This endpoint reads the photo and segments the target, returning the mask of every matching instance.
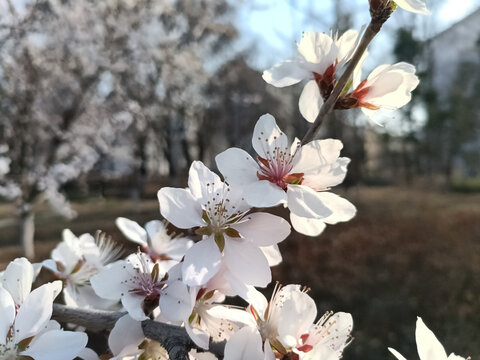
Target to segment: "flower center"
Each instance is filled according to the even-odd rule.
[[[321,74],[314,72],[314,79],[318,86],[323,99],[326,101],[330,95],[334,88],[336,71],[337,61],[331,65],[327,68],[323,74]]]
[[[131,280],[135,286],[128,291],[145,298],[145,300],[150,301],[155,300],[159,298],[161,289],[164,287],[164,282],[159,280],[160,273],[158,263],[154,265],[152,270],[150,272],[149,265],[149,259],[143,254],[136,254],[139,258],[140,262],[140,267],[134,267],[136,273]]]
[[[19,358],[18,355],[18,350],[16,346],[13,342],[13,338],[7,336],[7,340],[5,345],[0,344],[0,360],[16,360]]]
[[[244,210],[244,198],[238,198],[231,194],[230,186],[223,184],[215,189],[215,183],[206,183],[207,195],[203,206],[202,218],[207,225],[196,229],[196,234],[209,236],[214,235],[215,240],[220,250],[223,251],[225,243],[224,235],[235,238],[241,237],[237,230],[231,227],[231,225],[247,220],[244,216],[250,209]]]
[[[335,105],[335,109],[348,109],[362,107],[372,110],[377,110],[380,108],[377,106],[372,104],[365,100],[370,90],[370,86],[365,86],[367,81],[366,78],[357,86],[355,90],[343,96],[338,99]]]
[[[259,180],[267,180],[284,190],[286,190],[289,184],[300,184],[303,180],[303,173],[295,173],[289,174],[293,166],[292,163],[294,156],[288,152],[282,151],[279,147],[275,147],[274,154],[269,159],[265,159],[259,156],[258,161],[261,170],[256,173]]]

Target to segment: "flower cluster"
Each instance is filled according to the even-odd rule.
[[[265,288],[272,280],[271,268],[283,261],[278,244],[287,239],[292,229],[308,236],[319,236],[326,226],[351,220],[356,214],[355,205],[330,190],[345,180],[350,159],[341,156],[342,142],[336,138],[302,142],[296,138],[291,142],[269,113],[260,117],[253,130],[252,146],[256,156],[240,148],[229,148],[216,156],[216,165],[223,178],[198,160],[190,165],[187,188],[164,187],[158,191],[159,211],[166,222],[151,220],[143,227],[134,221],[121,217],[115,221],[124,236],[138,246],[138,251],[120,259],[122,250],[103,234],[75,236],[70,230],[63,231],[63,241],[51,252],[51,259],[33,265],[24,258],[14,260],[0,276],[0,360],[27,359],[41,360],[100,359],[98,355],[86,347],[87,335],[78,328],[76,332],[62,330],[59,323],[51,319],[54,299],[62,292],[64,303],[71,308],[84,309],[123,310],[108,337],[109,353],[101,355],[110,359],[169,359],[170,353],[160,343],[145,337],[143,326],[152,322],[182,327],[196,347],[187,354],[190,359],[205,360],[216,359],[211,343],[224,343],[224,360],[269,360],[282,359],[305,360],[338,360],[352,340],[353,319],[349,313],[326,311],[319,317],[316,303],[299,284],[276,285],[269,301],[257,288]],[[334,105],[337,109],[361,108],[368,115],[381,108],[392,110],[407,104],[418,82],[413,66],[402,62],[378,67],[364,80],[361,76],[361,65],[366,55],[358,56],[362,37],[360,32],[349,30],[342,35],[306,32],[298,45],[299,54],[295,59],[282,62],[262,74],[265,81],[277,87],[283,87],[307,80],[299,101],[300,111],[307,121],[314,122],[324,102],[330,98],[338,85],[337,78],[355,57],[360,64],[351,74],[351,79],[339,92]],[[416,335],[420,359],[464,359],[452,354],[448,358],[441,344],[419,318]],[[409,11],[426,12],[424,4],[418,0],[393,1],[387,0],[370,0],[371,9],[393,11],[397,5]],[[32,289],[33,280],[42,268],[57,280]],[[265,209],[279,205],[288,208],[290,223],[280,216],[269,213]],[[247,303],[245,307],[229,305],[225,300],[237,295]],[[169,223],[185,233],[178,237],[169,231]],[[389,349],[398,359],[405,360],[396,350]]]

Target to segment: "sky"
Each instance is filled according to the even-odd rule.
[[[345,6],[348,12],[352,14],[351,21],[354,28],[359,29],[370,21],[368,6],[368,0],[229,0],[236,5],[237,13],[234,21],[239,31],[239,38],[236,49],[251,49],[249,57],[249,64],[258,70],[262,71],[285,59],[292,58],[296,53],[296,43],[301,37],[302,31],[312,30],[328,32],[332,29],[335,10],[335,4]],[[400,26],[409,25],[416,29],[416,35],[420,38],[427,38],[447,28],[480,7],[480,0],[426,0],[427,6],[431,12],[431,16],[425,16],[414,14],[398,9],[387,22],[380,33],[369,48],[369,54],[363,70],[366,74],[382,63],[393,63],[397,60],[391,56],[391,50],[394,43],[395,30]],[[398,121],[389,121],[385,131],[397,132],[399,128]],[[11,0],[20,12],[30,0]],[[424,116],[421,110],[416,111],[420,125]],[[5,10],[6,0],[0,0],[0,11]],[[217,67],[216,62],[212,61],[212,67]]]
[[[237,25],[240,30],[240,47],[255,48],[249,59],[250,65],[260,71],[264,70],[285,59],[292,58],[296,53],[296,43],[301,37],[302,31],[311,30],[329,32],[332,26],[334,15],[334,2],[339,0],[244,0],[237,17]],[[391,54],[396,29],[401,26],[409,25],[416,29],[415,35],[421,39],[426,39],[446,29],[480,7],[480,0],[426,0],[427,6],[431,12],[430,16],[417,15],[398,9],[387,22],[380,33],[369,48],[369,55],[362,70],[366,75],[377,66],[386,63],[393,63],[397,61]],[[370,18],[368,7],[368,0],[340,0],[352,14],[352,26],[357,29],[369,23]],[[397,134],[401,134],[406,123],[402,121],[400,112],[385,112],[383,117],[377,119],[380,123],[384,123],[385,127],[377,130]],[[413,108],[414,128],[420,127],[426,119],[426,113],[421,107]],[[359,120],[359,123],[368,123],[367,118]]]
[[[329,32],[334,15],[333,2],[339,0],[323,0],[319,1],[305,0],[244,0],[237,17],[236,22],[241,31],[240,36],[240,42],[243,47],[255,46],[257,55],[250,59],[251,65],[259,69],[271,66],[280,59],[291,57],[295,50],[295,42],[300,39],[302,31],[312,30]],[[401,24],[414,24],[421,28],[428,27],[433,34],[443,30],[460,20],[480,6],[480,0],[443,0],[441,5],[433,6],[430,1],[426,0],[431,12],[431,16],[421,18],[422,16],[406,12],[399,9],[386,24],[375,44],[371,48],[371,57],[384,57],[385,48],[391,48],[391,37],[394,30]],[[368,0],[341,0],[353,15],[353,26],[358,29],[369,21]],[[377,52],[376,47],[381,48],[381,52]]]

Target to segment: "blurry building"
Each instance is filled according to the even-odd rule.
[[[432,173],[443,173],[447,184],[459,178],[480,176],[480,104],[478,100],[480,92],[480,8],[463,19],[427,41],[424,48],[423,57],[425,61],[423,70],[424,76],[423,94],[428,116],[425,132],[425,140],[426,146],[424,153],[428,159],[428,166]]]
[[[479,50],[480,28],[480,8],[475,11],[460,21],[428,40],[426,51],[426,55],[433,74],[431,81],[433,86],[440,98],[445,99],[451,86],[457,76],[459,66],[465,62],[471,62],[480,63]]]

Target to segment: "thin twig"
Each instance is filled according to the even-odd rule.
[[[346,69],[338,81],[329,97],[323,104],[315,121],[309,129],[302,140],[302,145],[309,143],[314,139],[327,115],[332,111],[341,93],[354,71],[367,48],[380,29],[377,24],[370,22],[363,35],[357,48]]]
[[[159,342],[168,352],[170,359],[179,360],[189,360],[188,353],[192,348],[200,350],[190,338],[184,327],[159,322],[151,320],[144,320],[142,323],[142,328],[146,338]],[[75,324],[86,328],[90,331],[97,332],[112,329],[118,319],[127,314],[126,312],[120,312],[73,308],[59,304],[54,304],[52,319],[62,322]],[[209,351],[221,359],[223,358],[225,342],[216,342],[210,341]]]

